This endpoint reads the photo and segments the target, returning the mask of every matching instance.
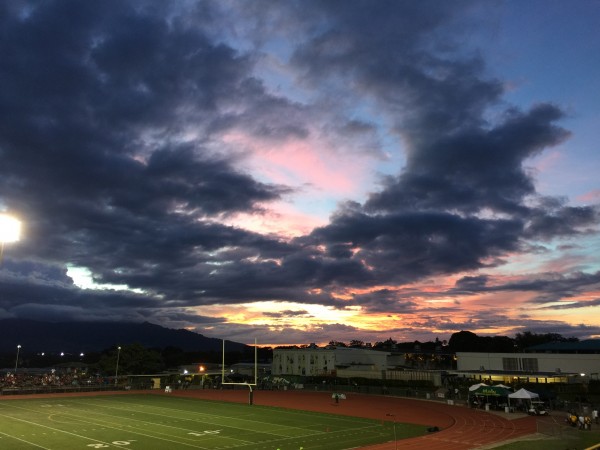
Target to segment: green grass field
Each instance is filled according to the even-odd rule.
[[[520,442],[515,442],[494,447],[494,450],[573,450],[583,450],[600,444],[600,432],[596,431],[579,431],[578,433],[565,437],[544,437],[543,439],[531,440],[527,440]]]
[[[347,449],[394,440],[394,430],[398,439],[426,434],[426,427],[370,420],[357,418],[243,404],[226,403],[153,395],[115,395],[117,396],[61,397],[42,399],[13,399],[0,401],[0,448],[10,450],[33,449],[50,449],[57,450],[119,448],[146,450],[158,449],[163,450],[195,448],[204,449],[279,450],[336,450]]]

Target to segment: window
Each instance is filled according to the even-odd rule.
[[[530,372],[538,372],[538,362],[537,358],[523,358],[522,361],[523,371]]]
[[[518,358],[502,358],[503,370],[506,371],[519,371],[519,369]]]
[[[538,362],[537,358],[502,358],[503,370],[506,371],[521,371],[533,373],[538,372]]]

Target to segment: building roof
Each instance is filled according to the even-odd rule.
[[[532,353],[536,352],[538,353],[542,352],[563,353],[600,353],[600,339],[590,339],[588,340],[573,342],[554,342],[536,345],[526,348],[525,351]]]
[[[387,355],[391,353],[387,351],[376,350],[369,348],[339,347],[333,346],[319,347],[315,347],[310,346],[306,347],[292,348],[275,348],[274,352],[301,352],[310,351],[328,352],[347,353],[366,354],[370,354]]]

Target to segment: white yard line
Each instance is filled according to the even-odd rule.
[[[201,445],[193,445],[192,443],[160,437],[166,433],[155,432],[157,434],[147,434],[125,426],[117,426],[112,422],[108,422],[100,419],[90,420],[82,419],[80,415],[70,413],[62,411],[55,414],[49,414],[48,417],[55,415],[61,415],[75,418],[76,420],[85,424],[104,426],[104,427],[139,435],[150,438],[183,445],[190,447],[203,449],[208,448]],[[22,419],[16,418],[8,415],[0,414],[0,416],[5,417],[57,431],[73,435],[97,442],[109,445],[109,443],[103,441],[97,440],[66,431]],[[126,418],[129,420],[133,420],[155,426],[161,426],[173,428],[188,432],[195,432],[197,431],[174,426],[158,424],[154,422],[149,422],[136,419]],[[34,409],[11,405],[11,407],[40,414],[48,414],[48,411],[39,411]],[[240,442],[244,444],[253,443],[252,441],[247,441],[227,436],[219,436],[221,438]],[[96,414],[110,417],[110,415],[86,410],[87,414]],[[186,436],[180,439],[188,439]]]
[[[194,415],[202,415],[201,419],[181,417],[177,417],[177,419],[187,421],[225,427],[246,431],[253,431],[258,433],[287,438],[289,433],[286,433],[285,430],[292,429],[307,431],[305,428],[283,425],[275,425],[255,420],[234,418],[230,416],[222,416],[214,414],[189,411],[163,407],[153,406],[148,406],[152,408]],[[229,421],[234,420],[238,420],[254,424],[269,425],[270,427],[281,428],[281,433],[277,433],[262,431],[229,425],[225,425],[221,422],[211,421],[207,418],[215,418]],[[76,404],[85,404],[90,406],[99,407],[121,411],[152,415],[166,418],[173,419],[172,415],[131,408],[124,408],[93,403],[78,402]],[[98,399],[101,401],[110,402],[110,400]],[[306,436],[314,435],[311,433]],[[164,427],[169,425],[160,425]],[[129,405],[132,403],[126,403]]]
[[[68,410],[85,412],[86,418],[76,412],[68,412],[64,409],[59,412],[51,411],[44,411],[18,406],[10,405],[14,408],[41,414],[49,414],[48,417],[59,415],[72,418],[78,422],[82,422],[86,424],[101,426],[112,429],[190,447],[204,449],[209,448],[193,443],[169,439],[159,435],[170,436],[165,433],[156,432],[152,435],[137,431],[128,426],[121,426],[98,417],[91,419],[90,415],[107,416],[114,419],[114,415],[98,412],[95,408],[102,408],[110,410],[115,410],[125,413],[145,414],[173,420],[174,419],[247,431],[273,436],[273,439],[261,442],[260,444],[267,444],[281,440],[290,441],[296,439],[314,439],[324,432],[316,432],[300,427],[280,425],[282,433],[287,429],[295,429],[310,433],[297,436],[289,436],[289,434],[282,434],[239,427],[216,422],[218,419],[243,421],[251,424],[262,425],[267,423],[255,420],[184,410],[159,406],[139,404],[133,404],[134,407],[123,408],[120,404],[133,405],[130,403],[102,398],[90,403],[79,400],[72,403],[67,399],[61,399],[61,406]],[[126,420],[156,427],[164,427],[191,433],[199,433],[195,430],[148,421],[127,416],[124,420]],[[50,429],[114,447],[120,447],[113,444],[94,439],[22,419],[18,419],[8,415],[0,414],[2,416]],[[223,435],[215,435],[211,437],[240,442],[242,445],[255,443],[254,442]],[[188,414],[202,417],[202,419],[181,417],[173,417],[173,411],[184,415]],[[86,405],[95,409],[93,410],[76,407],[80,405]],[[151,412],[146,409],[162,410],[168,413]],[[369,425],[358,428],[365,429],[375,427],[375,425]],[[330,434],[344,433],[349,430],[340,430]],[[226,447],[235,448],[236,444]],[[215,418],[212,422],[206,419]],[[180,439],[188,440],[184,436]],[[268,424],[273,428],[273,424]]]
[[[11,439],[14,439],[25,443],[42,449],[47,450],[52,450],[48,448],[47,448],[26,440],[17,437],[3,432],[0,432],[0,434],[5,436]]]
[[[110,446],[118,447],[107,442],[81,435],[63,430],[40,424],[30,421],[3,414],[0,414],[0,416],[21,422],[23,422],[31,425],[48,429],[58,432],[78,437],[79,438]],[[23,409],[28,409],[24,408],[20,408]],[[15,436],[10,436],[13,437]]]

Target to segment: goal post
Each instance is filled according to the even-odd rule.
[[[225,341],[223,338],[222,343],[222,361],[221,384],[224,385],[234,385],[247,386],[249,389],[249,404],[252,405],[253,403],[253,391],[252,386],[257,386],[258,377],[257,348],[257,341],[255,338],[254,347],[254,383],[244,382],[226,382],[225,379]]]

